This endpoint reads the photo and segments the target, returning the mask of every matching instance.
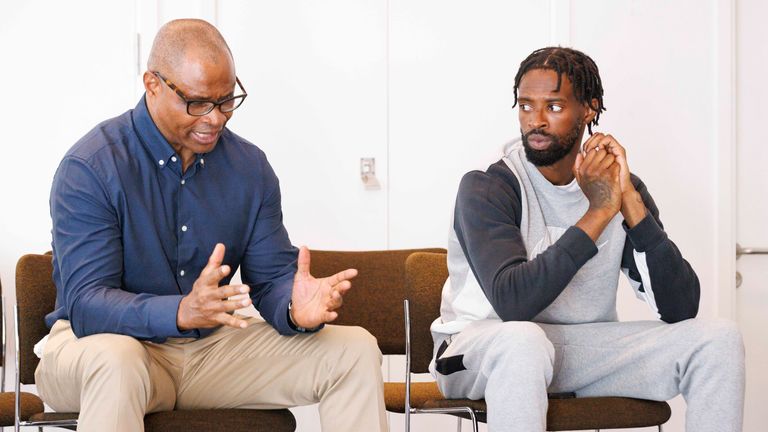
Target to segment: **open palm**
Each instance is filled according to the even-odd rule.
[[[350,280],[358,274],[356,269],[348,269],[328,277],[322,278],[315,278],[310,273],[310,251],[303,245],[299,252],[297,271],[294,280],[292,295],[292,319],[296,325],[306,328],[313,328],[336,319],[339,315],[336,311],[343,303],[343,296],[352,286]]]

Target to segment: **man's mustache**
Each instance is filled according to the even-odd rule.
[[[527,142],[528,139],[530,135],[539,135],[544,136],[553,140],[553,142],[556,138],[557,137],[553,135],[548,133],[541,129],[533,129],[523,134],[523,139]]]

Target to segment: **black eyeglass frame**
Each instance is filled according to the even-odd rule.
[[[248,94],[237,77],[236,78],[236,82],[243,94],[228,97],[216,102],[208,100],[189,100],[175,84],[166,78],[158,71],[151,72],[162,81],[182,99],[186,104],[186,111],[188,115],[195,116],[205,116],[218,107],[222,113],[229,113],[241,106]],[[195,103],[200,104],[210,104],[208,109],[205,112],[193,114],[190,110],[190,106]],[[234,100],[236,102],[231,109],[224,110],[222,105]]]

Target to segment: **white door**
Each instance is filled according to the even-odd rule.
[[[306,244],[314,249],[386,249],[387,188],[386,45],[386,3],[382,0],[347,0],[288,2],[253,2],[245,0],[220,0],[218,14],[218,25],[234,52],[239,76],[250,96],[241,110],[233,119],[231,128],[265,150],[281,181],[285,222],[294,244]],[[361,180],[360,158],[375,158],[379,188],[366,188]]]
[[[764,169],[768,163],[768,147],[765,140],[766,102],[768,95],[765,79],[768,74],[768,35],[763,18],[768,15],[768,6],[765,2],[749,1],[739,1],[737,9],[736,25],[737,31],[737,110],[736,114],[737,156],[736,166],[737,180],[737,241],[744,247],[768,249],[768,181]],[[764,431],[768,422],[768,398],[765,393],[768,388],[768,307],[768,255],[743,255],[737,261],[737,269],[744,279],[741,286],[736,289],[736,314],[744,337],[747,356],[747,385],[744,432]]]

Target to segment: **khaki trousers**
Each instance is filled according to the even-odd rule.
[[[383,383],[380,364],[382,358],[374,337],[362,328],[329,325],[317,333],[282,337],[268,323],[250,317],[247,329],[221,328],[204,339],[170,339],[161,344],[143,341],[117,334],[100,334],[77,338],[72,331],[69,321],[59,320],[53,327],[36,374],[37,388],[43,400],[55,410],[62,412],[80,412],[78,431],[127,432],[143,431],[144,413],[180,409],[254,408],[259,409],[283,408],[319,403],[322,431],[387,431],[383,395]]]

